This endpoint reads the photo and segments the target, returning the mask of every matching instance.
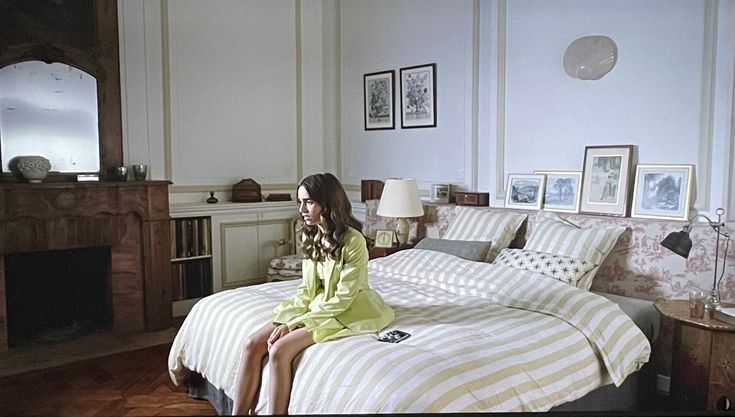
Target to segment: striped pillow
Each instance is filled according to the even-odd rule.
[[[500,251],[508,246],[514,238],[518,229],[526,218],[527,214],[494,211],[487,209],[480,209],[463,206],[457,206],[457,214],[442,238],[449,240],[482,241],[492,242],[491,247],[484,261],[492,262]]]
[[[578,281],[577,287],[586,290],[590,288],[595,274],[616,243],[618,238],[624,231],[626,227],[601,227],[581,228],[556,214],[543,211],[538,211],[531,235],[523,249],[562,255],[592,263],[596,266]]]

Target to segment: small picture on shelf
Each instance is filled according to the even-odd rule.
[[[394,246],[394,244],[397,240],[395,233],[395,231],[389,230],[377,230],[376,233],[375,244],[374,246],[378,248],[390,248]]]

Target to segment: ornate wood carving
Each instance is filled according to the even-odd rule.
[[[0,253],[0,284],[4,283],[3,254],[107,245],[111,247],[110,278],[115,332],[138,332],[164,329],[171,326],[170,247],[170,235],[168,197],[168,181],[141,181],[137,182],[6,184],[0,184]],[[4,285],[0,285],[0,351],[7,350],[7,341]]]

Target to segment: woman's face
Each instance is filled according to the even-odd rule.
[[[301,186],[298,189],[297,196],[299,203],[299,210],[303,219],[307,225],[317,225],[322,223],[321,213],[322,209],[321,205],[315,201],[311,200],[308,192],[305,187]]]

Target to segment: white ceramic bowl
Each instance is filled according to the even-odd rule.
[[[21,156],[17,157],[16,167],[27,180],[32,183],[40,183],[42,179],[46,177],[51,167],[49,160],[41,156],[34,155],[32,156]]]

